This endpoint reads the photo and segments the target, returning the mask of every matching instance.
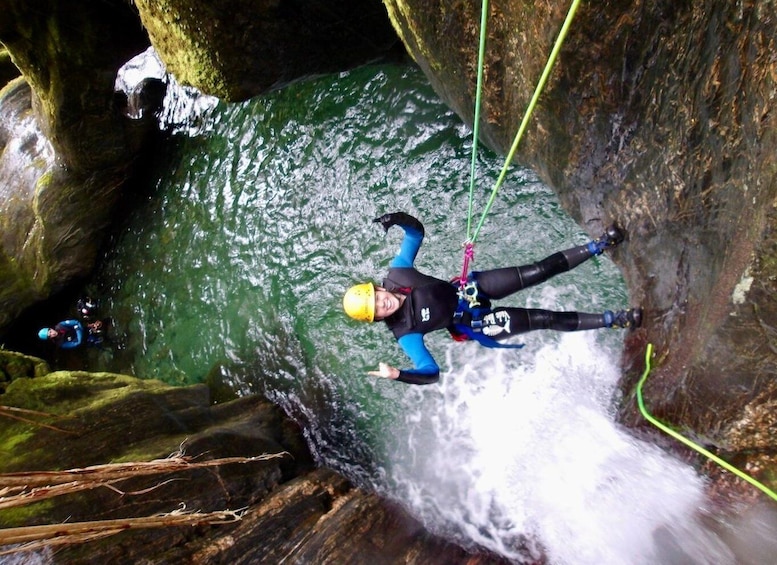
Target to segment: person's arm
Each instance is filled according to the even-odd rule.
[[[396,225],[400,227],[405,231],[405,235],[402,241],[399,252],[390,264],[390,268],[401,267],[412,267],[416,256],[420,248],[425,234],[423,226],[419,220],[412,216],[403,212],[397,212],[386,214],[374,220],[374,222],[380,223],[386,231],[392,226]]]
[[[423,340],[423,335],[419,333],[410,333],[399,338],[398,342],[413,363],[414,368],[400,370],[397,380],[410,384],[433,384],[439,380],[439,367],[431,354],[426,347]]]
[[[426,347],[423,341],[423,335],[419,333],[411,333],[403,336],[397,341],[414,364],[414,368],[400,370],[381,362],[379,371],[370,371],[370,375],[396,380],[409,384],[416,384],[423,385],[436,383],[439,379],[439,368],[433,357]]]

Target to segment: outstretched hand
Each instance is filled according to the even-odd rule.
[[[388,213],[374,219],[373,218],[373,223],[380,223],[386,233],[392,225],[401,225],[403,228],[417,230],[422,237],[424,234],[424,227],[418,219],[404,212],[396,211],[398,212]]]
[[[391,226],[395,224],[394,213],[388,213],[373,219],[373,223],[380,223],[383,228],[386,233]]]
[[[381,362],[379,365],[379,371],[370,371],[366,374],[373,376],[395,380],[399,377],[400,371],[396,368],[389,365],[385,363]]]

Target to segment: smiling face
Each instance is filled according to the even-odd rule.
[[[404,301],[405,297],[404,295],[392,293],[380,287],[376,287],[375,292],[375,320],[382,320],[396,312],[401,306]]]

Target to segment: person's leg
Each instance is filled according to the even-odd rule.
[[[614,247],[625,239],[624,233],[617,225],[613,225],[599,238],[588,243],[555,253],[538,262],[528,265],[488,270],[473,273],[473,278],[477,283],[479,290],[486,294],[490,299],[501,299],[519,290],[530,287],[545,281],[554,276],[572,269],[594,256],[599,255],[606,249]]]
[[[512,336],[536,330],[549,330],[567,332],[590,330],[602,328],[635,328],[641,325],[641,309],[622,310],[617,312],[607,311],[600,314],[576,312],[559,312],[540,309],[528,309],[512,307],[503,308],[499,307],[483,317],[480,323],[480,330],[485,335],[497,340],[505,339]]]

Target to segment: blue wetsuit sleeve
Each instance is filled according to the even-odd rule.
[[[403,336],[398,339],[398,343],[414,364],[414,368],[400,370],[400,374],[397,380],[410,384],[431,384],[436,383],[439,379],[439,368],[433,357],[426,347],[423,340],[423,335],[419,333],[411,333]]]
[[[416,219],[411,216],[405,215],[407,219],[404,219],[396,224],[404,230],[405,234],[400,246],[400,251],[390,264],[390,268],[401,267],[413,267],[414,261],[422,243],[424,236],[424,229],[421,223]]]

